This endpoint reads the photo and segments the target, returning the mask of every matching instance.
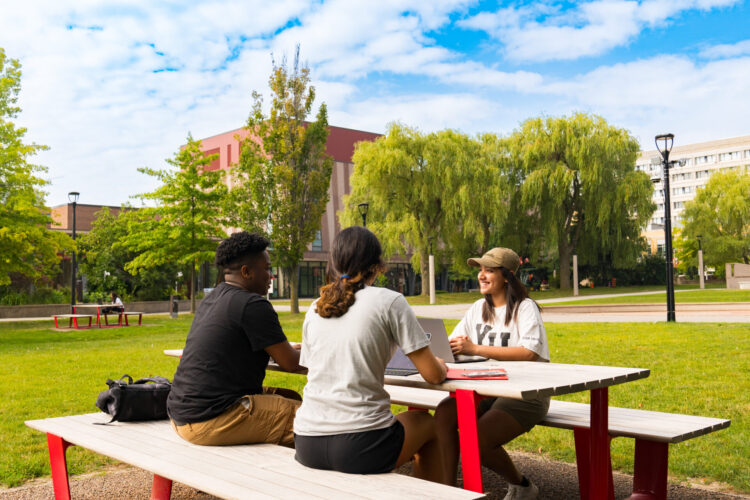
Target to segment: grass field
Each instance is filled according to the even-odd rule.
[[[744,493],[750,493],[750,399],[750,324],[643,324],[580,323],[576,324],[549,324],[547,328],[553,362],[651,368],[650,378],[610,388],[610,405],[727,418],[732,418],[731,428],[670,447],[670,474],[680,479],[696,478],[725,483]],[[50,475],[44,435],[23,425],[24,420],[97,411],[94,403],[107,378],[118,378],[126,373],[134,377],[161,375],[171,379],[178,360],[162,355],[163,349],[182,348],[192,317],[187,314],[175,320],[166,317],[146,316],[142,327],[64,331],[54,330],[51,321],[0,323],[0,379],[5,384],[0,394],[0,485],[15,486],[37,477]],[[540,427],[513,443],[511,447],[567,461],[574,461],[573,432]],[[110,460],[73,446],[68,453],[70,472],[75,474],[97,470]],[[618,438],[611,444],[615,469],[632,472],[633,440]],[[303,390],[304,376],[270,372],[265,383]],[[293,317],[281,312],[280,318],[290,340],[300,341],[303,315]],[[587,401],[588,393],[579,393],[561,399]],[[446,321],[449,332],[457,321]]]
[[[705,303],[728,302],[746,302],[750,303],[750,290],[743,290],[716,289],[712,290],[682,290],[675,294],[675,303]],[[567,305],[585,305],[608,304],[649,304],[658,303],[662,304],[666,303],[666,292],[655,294],[594,298],[571,301],[567,301],[560,304]]]

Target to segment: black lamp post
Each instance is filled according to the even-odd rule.
[[[358,210],[362,218],[363,223],[363,227],[366,227],[366,219],[367,213],[369,209],[369,203],[365,202],[358,204]]]
[[[664,216],[665,218],[664,228],[665,234],[665,251],[667,291],[667,321],[675,322],[675,307],[674,290],[673,267],[673,253],[672,244],[671,221],[670,182],[670,176],[669,171],[671,164],[669,161],[669,155],[673,145],[674,135],[670,133],[655,136],[655,141],[657,148],[662,157],[663,171],[663,180],[665,208]]]
[[[75,294],[76,290],[76,256],[75,251],[72,252],[71,269],[71,313],[74,313],[76,301]],[[71,205],[72,203],[72,238],[75,242],[76,236],[76,207],[79,196],[79,192],[68,192],[68,198]]]

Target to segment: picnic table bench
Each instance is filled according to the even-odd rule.
[[[72,328],[75,327],[76,329],[87,328],[91,328],[92,326],[93,314],[59,314],[54,316],[55,328],[60,328],[58,322],[58,318],[68,319],[69,323],[68,328]],[[88,325],[84,327],[79,326],[78,320],[82,318],[88,318]]]
[[[77,445],[151,472],[154,476],[151,500],[169,500],[173,480],[221,498],[244,499],[261,499],[280,498],[294,500],[302,498],[436,499],[461,499],[484,498],[481,494],[396,473],[365,475],[344,473],[307,468],[295,461],[293,449],[271,444],[261,444],[226,446],[203,446],[191,444],[178,436],[168,420],[143,422],[117,422],[107,425],[93,425],[109,421],[110,416],[103,413],[96,413],[27,421],[26,426],[47,433],[54,492],[56,500],[68,500],[70,496],[65,450],[72,445]]]
[[[666,499],[669,444],[683,441],[729,427],[731,420],[615,407],[609,406],[608,411],[608,431],[610,439],[617,437],[635,438],[635,456],[632,500],[641,499]],[[586,492],[589,479],[587,475],[589,458],[588,451],[590,420],[590,404],[551,400],[548,414],[539,425],[574,430],[579,483],[583,499]],[[402,386],[385,385],[393,403],[421,409],[434,409],[451,393],[444,391]]]

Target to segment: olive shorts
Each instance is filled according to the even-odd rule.
[[[530,400],[520,400],[503,397],[487,398],[481,401],[479,405],[478,412],[480,415],[491,409],[495,409],[503,411],[512,416],[523,428],[527,432],[529,431],[545,417],[548,411],[550,403],[550,398],[546,397]]]
[[[296,412],[302,402],[274,394],[276,388],[264,387],[262,394],[246,395],[222,414],[206,421],[181,425],[172,424],[179,436],[194,444],[211,446],[262,443],[279,444],[290,448],[294,447],[293,423]]]

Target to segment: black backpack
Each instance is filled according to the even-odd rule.
[[[167,419],[166,401],[172,386],[168,379],[158,376],[139,379],[135,381],[128,375],[124,375],[118,380],[107,379],[106,383],[110,389],[100,392],[95,405],[106,413],[112,415],[112,421],[142,421]]]

